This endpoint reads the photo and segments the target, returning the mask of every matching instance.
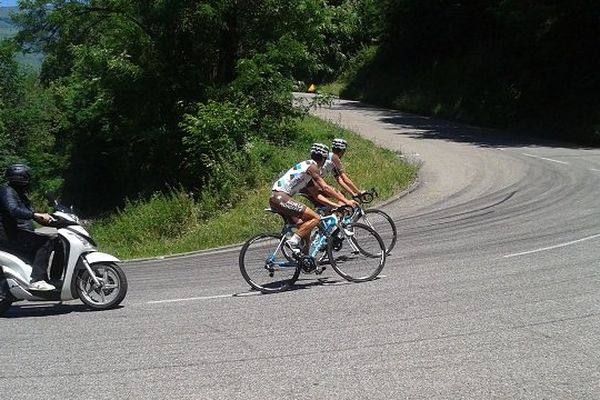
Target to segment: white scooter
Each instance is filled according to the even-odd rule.
[[[49,226],[57,229],[57,237],[51,259],[49,271],[50,282],[57,289],[49,291],[35,291],[30,285],[31,266],[19,257],[4,251],[0,251],[0,315],[4,314],[13,302],[22,300],[39,301],[64,301],[78,298],[91,309],[100,310],[117,307],[126,295],[128,286],[126,277],[123,271],[117,264],[120,260],[109,254],[98,252],[96,243],[79,223],[79,218],[74,214],[73,210],[58,203],[52,196],[48,196],[48,200],[55,210],[52,216],[54,220]]]

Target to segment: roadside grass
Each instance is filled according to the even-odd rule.
[[[318,92],[320,92],[324,93],[338,97],[340,96],[340,92],[346,87],[346,82],[337,81],[336,82],[332,82],[320,85],[318,88]]]
[[[405,162],[395,152],[375,147],[373,143],[335,125],[312,117],[306,117],[300,124],[302,131],[299,141],[291,148],[277,147],[278,165],[286,165],[285,169],[261,180],[259,188],[247,189],[244,197],[230,208],[225,210],[215,210],[211,217],[203,219],[199,216],[207,206],[182,190],[174,190],[169,194],[158,194],[146,201],[130,202],[121,211],[110,217],[92,222],[91,231],[103,250],[123,259],[153,257],[200,250],[242,243],[254,234],[266,231],[278,232],[281,228],[281,217],[263,210],[267,207],[272,183],[293,164],[308,158],[308,148],[312,142],[322,142],[329,145],[333,138],[342,137],[348,141],[350,147],[342,160],[348,174],[362,189],[376,188],[380,194],[378,201],[383,201],[409,186],[416,177],[418,167]],[[286,162],[281,164],[281,158]],[[331,185],[336,186],[331,179]]]

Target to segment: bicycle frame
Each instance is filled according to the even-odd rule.
[[[309,249],[308,256],[315,259],[319,252],[326,248],[331,237],[336,230],[344,229],[344,225],[345,218],[339,217],[334,213],[322,217],[319,223],[317,232],[312,239]],[[283,250],[284,243],[289,238],[288,236],[297,225],[289,223],[282,215],[269,208],[264,210],[272,212],[282,216],[284,223],[281,232],[282,237],[277,246],[266,262],[265,266],[270,272],[274,271],[274,266],[282,268],[294,268],[299,265],[298,261],[288,259]],[[286,257],[286,261],[277,261],[277,254],[281,251]],[[348,241],[354,251],[359,251],[354,244]],[[348,217],[352,217],[351,213]]]
[[[273,272],[273,265],[277,265],[277,267],[288,268],[294,268],[298,267],[298,262],[289,260],[288,261],[287,257],[285,262],[276,261],[277,257],[277,253],[283,248],[284,241],[288,239],[283,235],[278,245],[269,258],[266,262],[266,267],[268,266],[269,271]]]

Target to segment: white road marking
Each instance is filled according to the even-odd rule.
[[[530,157],[544,160],[562,164],[569,165],[569,163],[568,162],[556,160],[544,157],[534,155],[527,153],[521,153],[524,155]]]
[[[600,169],[590,168],[591,171],[600,172]]]
[[[174,299],[164,300],[150,301],[146,303],[148,304],[159,304],[163,303],[182,302],[186,301],[205,300],[233,297],[232,293],[225,295],[220,295],[208,296],[200,297],[186,298]]]
[[[600,234],[596,234],[591,236],[576,240],[560,244],[542,248],[516,253],[511,254],[503,256],[504,258],[508,258],[520,256],[535,253],[554,249],[571,245],[575,244],[596,238],[600,237]]]

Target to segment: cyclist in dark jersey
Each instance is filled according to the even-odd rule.
[[[311,159],[298,163],[284,174],[274,183],[269,201],[271,208],[283,216],[287,220],[299,226],[298,230],[290,239],[286,241],[286,245],[296,254],[301,254],[300,241],[304,240],[305,247],[303,252],[307,253],[310,232],[319,224],[320,217],[314,210],[301,203],[294,200],[292,196],[298,193],[310,182],[319,190],[342,203],[353,207],[357,205],[355,201],[346,199],[343,195],[332,188],[320,177],[320,169],[324,164],[329,153],[327,146],[319,143],[314,143],[310,150]]]

